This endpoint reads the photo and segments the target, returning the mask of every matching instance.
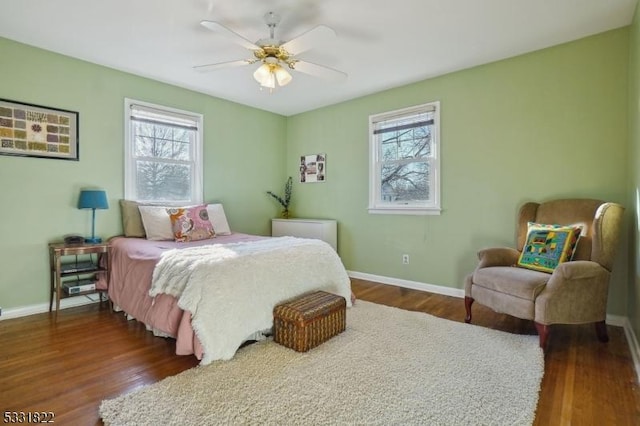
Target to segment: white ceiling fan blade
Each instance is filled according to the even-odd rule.
[[[316,45],[328,40],[335,38],[336,34],[334,30],[324,25],[319,25],[280,46],[285,49],[290,55],[296,55],[312,48]]]
[[[238,60],[232,61],[210,64],[195,66],[193,68],[198,71],[205,72],[211,71],[223,68],[231,68],[250,64],[252,62],[249,60]]]
[[[330,81],[337,82],[345,80],[347,78],[347,74],[341,71],[335,70],[335,69],[320,65],[305,61],[300,60],[300,61],[295,62],[293,69],[310,75],[324,79]]]
[[[248,49],[252,50],[256,50],[260,49],[256,44],[248,40],[239,34],[233,31],[217,22],[204,20],[199,23],[206,28],[223,36]]]

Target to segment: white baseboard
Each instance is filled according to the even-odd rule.
[[[625,323],[629,323],[627,317],[616,315],[607,314],[606,319],[606,324],[614,326],[623,327],[625,327]]]
[[[0,321],[10,319],[22,317],[35,314],[44,313],[49,311],[49,306],[48,302],[43,304],[39,304],[7,309],[3,309],[0,317]],[[64,309],[99,302],[99,294],[91,294],[76,297],[66,298],[60,301],[60,310]]]
[[[429,292],[453,297],[464,298],[464,290],[424,283],[401,279],[376,275],[354,271],[347,271],[348,275],[353,278],[360,279],[407,288]]]
[[[640,382],[640,345],[629,320],[625,317],[623,326],[625,333],[629,346],[635,368],[638,378],[638,382]]]
[[[626,339],[628,343],[636,373],[638,377],[638,382],[640,382],[640,345],[629,320],[628,317],[607,314],[606,323],[609,325],[618,326],[624,329]]]
[[[347,271],[350,277],[375,282],[434,293],[448,296],[464,298],[464,290],[424,283],[389,277],[382,276],[354,271]],[[632,357],[636,373],[640,383],[640,345],[638,341],[628,318],[623,316],[613,315],[608,314],[605,322],[609,325],[623,327]]]

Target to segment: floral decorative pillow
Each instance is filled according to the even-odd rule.
[[[206,205],[199,205],[199,206],[176,208],[167,208],[166,210],[169,215],[171,221],[174,238],[176,242],[185,242],[209,239],[215,237],[214,229],[210,221]]]
[[[567,226],[540,224],[529,222],[526,242],[517,264],[518,266],[544,272],[552,272],[561,263],[572,259],[582,228],[579,226]]]

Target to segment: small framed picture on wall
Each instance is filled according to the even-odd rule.
[[[309,183],[324,182],[326,179],[326,154],[313,154],[311,155],[304,155],[300,157],[300,183]]]

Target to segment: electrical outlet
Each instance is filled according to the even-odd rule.
[[[402,263],[405,264],[405,265],[410,263],[409,254],[403,254],[402,257]]]

